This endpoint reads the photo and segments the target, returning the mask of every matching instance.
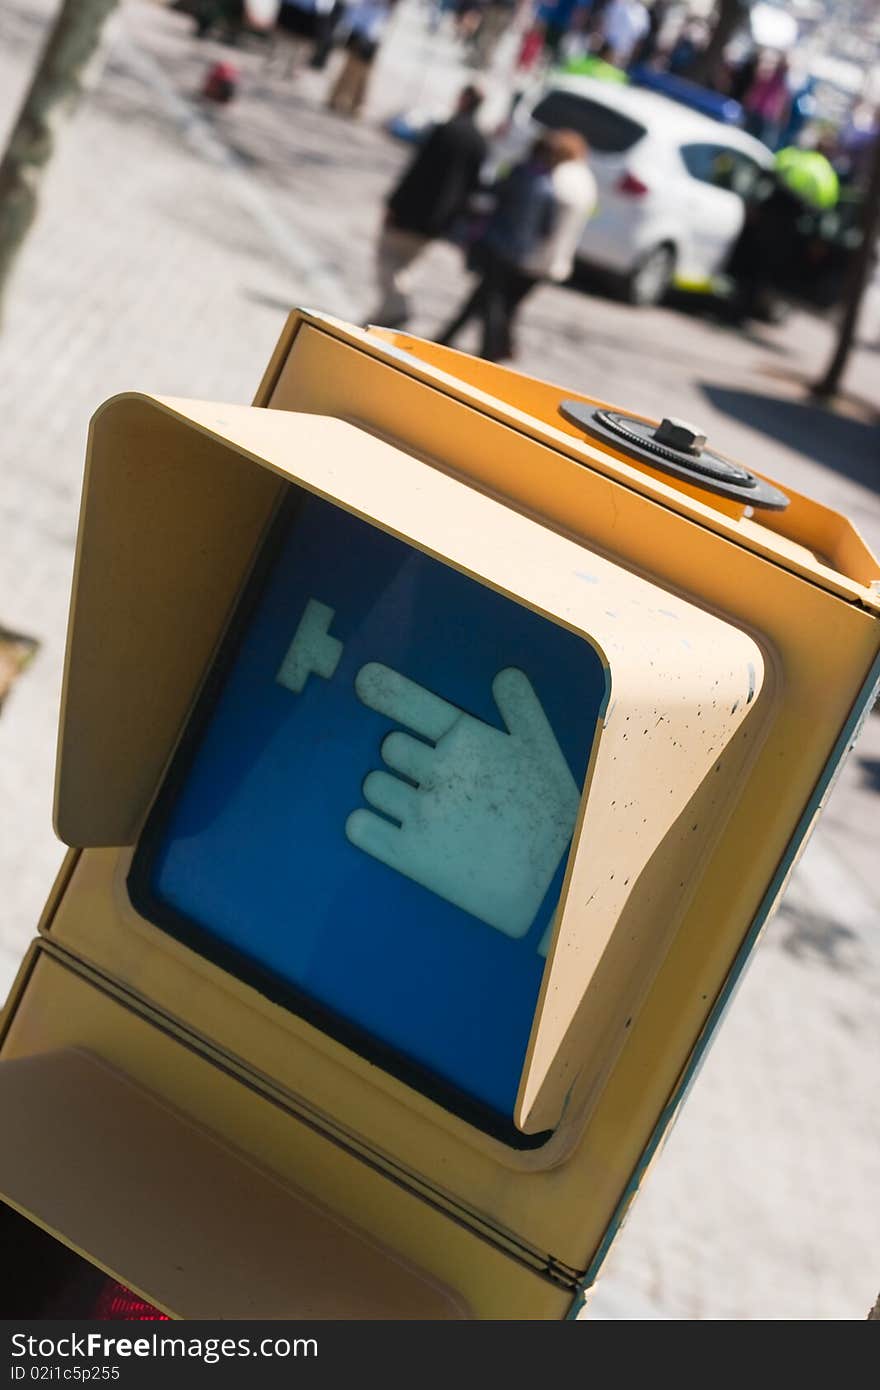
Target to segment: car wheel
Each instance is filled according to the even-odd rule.
[[[663,243],[653,248],[645,254],[625,279],[624,284],[624,294],[628,302],[635,305],[644,306],[658,304],[664,297],[671,285],[675,264],[675,255],[672,247]]]

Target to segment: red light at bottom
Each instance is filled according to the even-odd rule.
[[[132,1320],[139,1321],[170,1320],[168,1317],[131,1290],[115,1281],[109,1280],[103,1287],[94,1308],[92,1315],[97,1320]]]

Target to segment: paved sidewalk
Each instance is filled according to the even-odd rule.
[[[218,45],[194,43],[185,18],[140,0],[124,5],[100,80],[64,133],[46,183],[42,211],[16,271],[0,345],[0,623],[38,638],[42,648],[0,718],[0,998],[31,935],[62,852],[50,829],[58,699],[86,428],[97,404],[127,388],[242,402],[251,396],[291,304],[303,301],[360,319],[371,309],[372,246],[382,195],[408,155],[377,124],[402,106],[445,107],[466,74],[450,39],[428,46],[421,7],[404,3],[378,70],[367,120],[354,126],[322,110],[327,75],[305,72],[289,82],[250,51],[239,56],[244,78],[240,99],[229,108],[204,110],[191,100]],[[880,778],[880,715],[871,718],[671,1137],[611,1257],[591,1311],[603,1318],[864,1318],[880,1286],[876,1169],[880,1123],[877,1089],[880,890],[875,869]],[[837,417],[803,404],[798,380],[815,373],[830,344],[829,330],[805,316],[745,339],[704,320],[659,310],[644,313],[561,289],[541,289],[523,322],[521,368],[647,412],[692,415],[707,421],[716,445],[849,513],[880,550],[880,509],[876,473],[876,352],[857,353],[848,377],[853,403]],[[0,126],[11,119],[31,65],[51,0],[0,0]],[[415,329],[429,334],[463,292],[458,258],[450,248],[436,247],[426,266]]]

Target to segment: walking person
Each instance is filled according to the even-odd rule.
[[[335,0],[280,0],[279,8],[265,62],[266,69],[271,68],[277,56],[281,59],[287,77],[292,77],[301,65],[309,45],[318,43],[329,22]]]
[[[358,116],[366,98],[371,70],[391,15],[393,0],[361,0],[351,9],[347,23],[349,32],[345,42],[346,56],[341,70],[331,89],[327,103],[330,109],[341,114]]]
[[[316,27],[314,47],[309,62],[309,67],[313,70],[321,71],[325,68],[336,43],[337,35],[344,26],[347,7],[343,0],[333,0],[329,7],[325,7],[320,13]]]
[[[377,248],[377,276],[382,297],[370,321],[389,327],[403,327],[410,315],[409,290],[413,265],[433,239],[445,236],[465,209],[469,198],[478,186],[480,171],[487,154],[486,140],[477,127],[476,116],[483,99],[483,92],[471,83],[461,90],[452,118],[432,129],[387,200],[385,220]]]
[[[634,52],[649,33],[650,25],[649,11],[642,0],[612,0],[602,12],[600,23],[602,40],[608,49],[608,61],[614,66],[625,69],[629,66]]]
[[[594,209],[597,196],[596,182],[588,167],[586,142],[573,130],[548,131],[536,141],[530,153],[497,188],[497,204],[480,245],[483,267],[479,282],[452,321],[442,331],[437,341],[449,345],[469,321],[476,318],[483,324],[479,356],[491,361],[501,361],[513,354],[512,328],[516,313],[528,294],[542,281],[563,282],[570,277],[582,231]]]
[[[480,23],[473,40],[473,60],[475,65],[483,69],[488,69],[493,61],[500,41],[513,25],[517,16],[520,0],[484,0],[480,14]]]
[[[791,102],[788,72],[788,59],[783,55],[764,54],[760,60],[755,77],[742,98],[742,104],[746,113],[746,129],[773,149],[776,145],[779,133],[787,119]]]

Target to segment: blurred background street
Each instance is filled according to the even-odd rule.
[[[88,417],[104,399],[126,389],[243,403],[251,398],[291,305],[301,304],[363,323],[376,303],[375,250],[385,198],[413,151],[387,124],[444,119],[474,66],[449,17],[420,0],[399,0],[377,58],[363,115],[355,122],[326,109],[326,96],[344,56],[335,51],[324,71],[267,60],[266,44],[247,42],[230,49],[215,32],[197,40],[191,16],[154,0],[126,0],[110,20],[99,61],[47,173],[39,216],[9,282],[0,346],[0,622],[38,641],[39,651],[6,700],[0,719],[0,1000],[6,995],[63,853],[50,828],[56,726]],[[876,1198],[880,1123],[878,1088],[880,714],[869,718],[682,1113],[607,1263],[588,1315],[608,1319],[864,1319],[880,1288],[880,1214]],[[837,323],[829,311],[795,302],[780,321],[735,321],[708,295],[676,295],[655,306],[623,303],[598,276],[541,287],[524,307],[516,338],[515,368],[645,415],[692,418],[719,451],[846,514],[880,554],[880,289],[869,285],[842,389],[830,405],[807,394],[834,350]],[[9,130],[54,8],[47,0],[0,0],[0,125]],[[431,338],[460,302],[465,282],[460,249],[438,239],[419,263],[410,331]],[[499,122],[509,108],[522,29],[505,34],[485,73],[484,125]],[[235,62],[235,98],[222,105],[200,96],[207,70],[216,61]],[[831,66],[841,121],[852,104],[842,73]]]

